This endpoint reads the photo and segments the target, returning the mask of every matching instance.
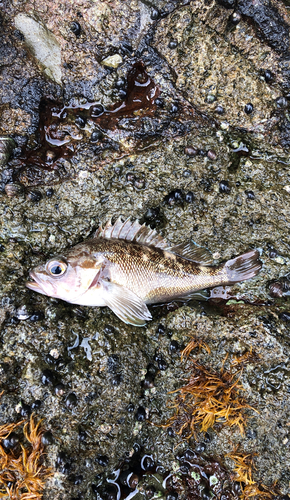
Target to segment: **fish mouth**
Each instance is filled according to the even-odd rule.
[[[26,287],[36,292],[47,295],[46,294],[45,291],[44,291],[40,282],[36,275],[33,271],[30,271],[29,274],[33,281],[27,282],[25,283]]]

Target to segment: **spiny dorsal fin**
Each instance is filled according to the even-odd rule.
[[[206,266],[211,264],[213,260],[211,253],[207,249],[198,246],[194,243],[190,241],[168,248],[167,250],[182,257],[192,261]]]
[[[149,246],[153,246],[164,249],[168,249],[168,244],[165,239],[154,230],[144,224],[142,225],[136,220],[133,222],[129,217],[124,223],[119,217],[112,226],[111,220],[107,222],[104,229],[101,224],[94,236],[95,238],[116,239],[121,239],[129,241],[133,241]]]

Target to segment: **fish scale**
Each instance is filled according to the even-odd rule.
[[[169,252],[159,249],[147,248],[143,245],[117,240],[92,241],[91,244],[95,252],[103,253],[108,260],[113,264],[110,269],[110,277],[111,281],[122,285],[129,288],[147,303],[154,303],[164,301],[172,300],[176,297],[180,297],[190,292],[194,289],[197,290],[221,284],[221,280],[228,281],[226,274],[221,275],[221,271],[219,267],[205,267],[199,266],[193,262],[177,256],[165,257]],[[144,261],[144,255],[149,259]]]

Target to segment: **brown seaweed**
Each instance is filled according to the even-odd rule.
[[[42,437],[44,430],[41,424],[42,421],[36,422],[32,414],[29,420],[23,425],[24,421],[16,423],[11,423],[0,426],[0,498],[8,497],[12,500],[41,500],[46,479],[51,475],[51,469],[46,466],[44,462],[44,446],[42,442]],[[23,442],[15,449],[7,450],[1,440],[8,438],[11,433],[22,425]]]

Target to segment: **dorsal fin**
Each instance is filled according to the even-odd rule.
[[[206,266],[211,264],[213,260],[211,253],[206,249],[197,245],[191,241],[187,241],[187,242],[176,245],[167,249],[168,251],[187,259],[192,261]]]
[[[168,244],[165,239],[154,230],[144,224],[142,225],[136,220],[133,222],[129,217],[124,223],[119,217],[113,225],[109,220],[103,228],[101,224],[94,236],[94,238],[117,239],[121,239],[129,241],[133,241],[149,246],[154,246],[158,248],[166,249],[168,248]]]

